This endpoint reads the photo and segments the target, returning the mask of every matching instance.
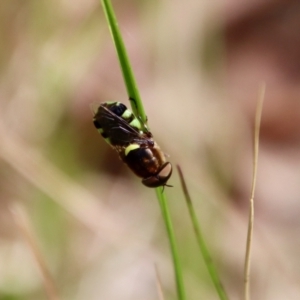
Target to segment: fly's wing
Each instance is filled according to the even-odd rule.
[[[145,142],[146,137],[143,136],[138,130],[131,126],[123,119],[112,112],[107,108],[101,105],[100,106],[94,116],[94,122],[96,127],[102,131],[102,136],[109,138],[110,142],[113,146],[123,146],[130,143],[135,142],[140,144]]]

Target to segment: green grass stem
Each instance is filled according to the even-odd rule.
[[[144,108],[134,76],[129,60],[127,53],[121,34],[113,8],[110,0],[101,0],[105,15],[107,19],[112,37],[115,45],[124,79],[129,99],[131,103],[132,110],[135,115],[140,117],[142,121],[146,124],[147,122],[147,117]]]
[[[162,213],[165,224],[169,238],[170,246],[172,254],[175,273],[176,285],[177,289],[178,299],[182,300],[186,299],[185,294],[185,289],[184,287],[182,271],[177,248],[175,236],[171,218],[165,193],[163,193],[163,188],[157,188],[156,191],[157,198],[158,198]]]
[[[205,241],[201,231],[193,205],[192,201],[187,188],[181,168],[177,164],[177,167],[179,174],[182,187],[188,208],[191,220],[193,225],[196,238],[199,247],[204,260],[206,266],[216,290],[221,300],[228,300],[228,298],[220,279],[215,266],[212,259]]]
[[[132,109],[135,115],[138,116],[146,125],[147,119],[146,115],[136,83],[133,73],[126,50],[119,28],[115,14],[110,1],[108,0],[100,0],[102,4],[109,26],[114,43],[116,48],[125,83]],[[183,277],[176,243],[174,231],[166,197],[165,193],[163,193],[162,188],[156,188],[156,193],[161,209],[162,214],[165,224],[170,244],[174,267],[176,286],[177,288],[178,300],[186,300],[183,281]]]

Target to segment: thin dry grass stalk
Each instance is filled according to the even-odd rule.
[[[244,268],[244,300],[250,300],[250,277],[251,255],[251,249],[253,232],[254,214],[254,196],[256,183],[257,171],[258,160],[259,144],[259,135],[262,110],[265,93],[265,84],[262,84],[259,90],[258,103],[257,103],[255,119],[254,138],[253,164],[252,186],[251,195],[249,203],[249,212],[248,229],[246,246],[246,250]]]
[[[26,213],[22,207],[19,204],[13,203],[10,208],[11,213],[14,220],[23,237],[27,243],[33,255],[41,274],[43,280],[44,286],[45,291],[49,300],[59,300],[59,298],[55,283],[49,270],[45,260],[37,245],[37,240],[34,233],[28,217]]]
[[[164,294],[163,291],[161,278],[159,274],[159,272],[156,264],[155,264],[156,280],[157,289],[158,295],[158,299],[161,300],[165,300]]]

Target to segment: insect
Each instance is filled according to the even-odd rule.
[[[152,134],[147,128],[146,124],[144,123],[138,118],[123,104],[119,102],[106,102],[100,104],[94,113],[93,122],[98,131],[106,141],[109,144],[117,151],[121,160],[138,176],[142,178],[142,183],[146,186],[152,188],[162,186],[168,186],[167,182],[172,173],[172,166],[170,162],[167,162],[164,154],[154,140]]]

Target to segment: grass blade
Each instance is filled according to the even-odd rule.
[[[163,193],[163,189],[161,188],[157,188],[156,191],[157,198],[158,198],[167,231],[169,239],[171,251],[172,252],[173,262],[175,274],[176,284],[177,289],[178,299],[182,300],[186,299],[185,295],[185,291],[183,281],[182,271],[179,259],[175,236],[172,223],[165,193]]]
[[[141,99],[134,76],[125,47],[118,25],[116,17],[110,1],[108,0],[101,0],[102,5],[108,22],[112,37],[115,45],[124,79],[127,91],[133,112],[137,116],[139,116],[144,123],[147,123],[147,119],[146,115]]]
[[[222,300],[228,300],[228,298],[217,272],[217,270],[212,260],[211,256],[207,247],[201,231],[193,205],[192,201],[187,188],[181,168],[177,165],[178,172],[179,174],[182,187],[188,208],[191,220],[193,224],[194,230],[196,236],[197,242],[204,260],[206,266],[219,297]]]
[[[139,117],[146,125],[147,121],[147,118],[140,96],[126,50],[111,3],[109,0],[101,0],[102,5],[107,19],[113,40],[114,41],[124,79],[126,87],[134,114]],[[183,282],[183,278],[175,238],[173,227],[165,194],[162,192],[162,188],[156,188],[156,194],[159,201],[169,240],[172,254],[175,274],[175,278],[178,297],[179,300],[185,300],[185,292]]]

